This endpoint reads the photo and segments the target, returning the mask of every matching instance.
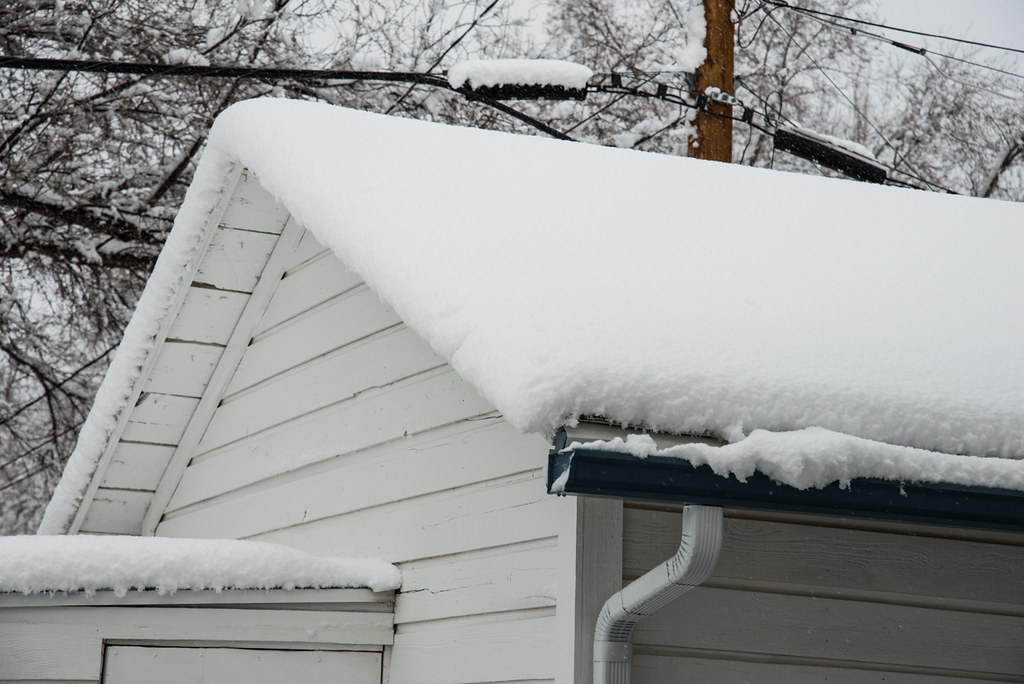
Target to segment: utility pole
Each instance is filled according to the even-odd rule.
[[[708,87],[717,87],[724,93],[733,95],[734,64],[733,60],[734,40],[734,30],[730,15],[731,5],[728,0],[703,0],[706,25],[705,47],[707,51],[706,62],[695,71],[695,88],[698,96],[703,95]],[[696,134],[689,147],[688,156],[702,159],[728,162],[732,161],[732,121],[713,114],[732,115],[732,107],[723,103],[708,100],[707,105],[709,112],[698,111],[696,118]]]

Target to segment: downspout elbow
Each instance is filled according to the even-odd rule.
[[[608,599],[598,617],[594,641],[594,684],[625,684],[629,683],[632,654],[631,638],[638,623],[707,579],[715,567],[722,542],[723,516],[721,507],[697,505],[684,506],[680,545],[675,555],[651,570]]]

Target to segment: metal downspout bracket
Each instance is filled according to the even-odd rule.
[[[686,505],[683,511],[683,521],[680,545],[675,555],[651,570],[609,598],[598,617],[594,640],[594,684],[626,684],[630,682],[632,653],[631,640],[637,624],[648,616],[653,614],[708,578],[715,567],[722,544],[723,508],[714,506]]]

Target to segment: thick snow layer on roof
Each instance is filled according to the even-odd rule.
[[[560,60],[538,59],[501,59],[499,60],[471,60],[458,63],[449,70],[447,76],[450,85],[457,89],[467,84],[473,88],[512,84],[556,86],[562,86],[569,89],[584,89],[593,74],[591,69],[581,64]]]
[[[0,537],[0,592],[36,593],[111,590],[121,597],[132,589],[157,591],[162,594],[185,590],[332,588],[370,588],[376,591],[395,590],[401,585],[401,577],[397,568],[378,559],[344,559],[322,558],[280,545],[251,541],[72,535]]]
[[[815,427],[858,438],[924,450],[1003,458],[1000,466],[1017,472],[1024,456],[1024,342],[1024,205],[951,196],[393,118],[300,101],[260,100],[235,105],[219,117],[181,213],[99,397],[41,529],[64,531],[96,465],[96,460],[151,345],[147,336],[162,320],[233,162],[248,166],[288,209],[523,432],[547,432],[584,414],[658,431],[713,434],[737,442],[756,430],[783,432]],[[935,465],[921,458],[922,476]],[[967,474],[956,482],[976,484]]]

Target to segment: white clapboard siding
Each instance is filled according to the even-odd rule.
[[[197,270],[193,283],[206,285],[221,290],[230,290],[251,293],[255,286],[278,240],[278,235],[230,228],[222,226],[216,230]]]
[[[313,361],[244,393],[224,400],[216,412],[198,448],[201,453],[327,406],[352,398],[369,389],[385,387],[428,370],[442,366],[444,362],[408,328],[401,326],[384,331],[370,339],[361,340]]]
[[[351,399],[210,452],[198,455],[185,471],[167,510],[171,511],[343,454],[349,454],[408,438],[413,449],[421,434],[470,419],[473,423],[439,433],[441,438],[478,425],[476,419],[486,421],[490,406],[450,370],[440,369],[379,390],[367,391]]]
[[[901,535],[854,528],[777,522],[748,518],[726,517],[723,550],[710,583],[720,586],[759,588],[839,596],[856,596],[877,601],[885,594],[892,594],[884,600],[947,605],[956,600],[976,608],[984,601],[1024,616],[1024,581],[1020,581],[1020,568],[1024,566],[1024,538],[1019,546],[905,534]],[[679,542],[681,519],[680,513],[628,508],[624,512],[624,576],[630,580],[673,554]]]
[[[174,451],[174,446],[129,442],[121,440],[116,446],[103,481],[103,486],[115,489],[129,489],[155,491],[166,466]]]
[[[280,235],[288,218],[288,211],[275,200],[273,196],[262,187],[254,173],[247,169],[242,169],[241,177],[230,202],[220,220],[219,225],[223,228],[232,228]]]
[[[159,343],[143,367],[143,381],[139,384],[133,406],[124,415],[99,464],[71,528],[77,531],[88,518],[87,532],[142,531],[135,521],[111,514],[117,507],[104,492],[134,491],[138,492],[159,490],[161,480],[198,406],[223,389],[223,384],[210,390],[210,385],[225,357],[225,347],[253,300],[250,294],[256,289],[278,244],[291,252],[296,243],[288,239],[282,244],[279,238],[289,218],[288,211],[262,188],[252,174],[243,168],[229,179],[229,192],[209,220],[214,224],[184,287],[165,328],[157,335]],[[137,513],[141,496],[131,495],[120,509]],[[268,282],[275,283],[280,278],[281,268],[276,267]],[[113,529],[103,529],[100,520],[114,523]],[[91,503],[95,495],[101,495],[94,512]],[[163,506],[166,496],[153,497]],[[246,330],[242,344],[248,341],[251,331]],[[257,301],[260,312],[267,299]]]
[[[714,682],[737,682],[759,665],[773,663],[775,674],[760,681],[823,682],[821,674],[832,670],[865,673],[863,679],[844,675],[836,681],[876,681],[872,672],[894,675],[889,681],[917,682],[914,677],[962,677],[966,680],[1018,681],[1024,674],[1024,587],[1018,572],[1024,563],[1024,546],[1019,539],[986,540],[958,539],[929,528],[792,516],[781,520],[744,511],[726,516],[723,549],[713,575],[703,585],[641,624],[634,639],[637,652],[650,657],[637,660],[637,681],[656,681],[667,676],[692,679],[707,676]],[[679,541],[681,512],[660,507],[626,506],[623,521],[623,576],[628,582],[674,553]]]
[[[202,395],[222,354],[223,346],[182,342],[166,342],[159,351],[159,358],[144,386],[143,392],[168,394],[198,398]]]
[[[98,682],[101,673],[103,640],[101,635],[86,625],[68,625],[55,629],[51,624],[38,624],[39,619],[34,616],[26,616],[21,621],[8,618],[0,620],[0,682],[28,681],[37,682],[68,682],[79,681]],[[55,657],[54,646],[58,639],[60,643],[59,657]]]
[[[187,291],[182,308],[168,332],[168,341],[186,341],[225,345],[234,329],[249,298],[249,294],[194,286]]]
[[[396,623],[406,623],[504,611],[551,607],[556,606],[557,580],[557,537],[537,541],[429,558],[402,564],[403,585],[400,600],[396,605]]]
[[[5,607],[0,613],[0,681],[85,681],[98,682],[102,671],[104,642],[137,643],[172,646],[209,646],[369,652],[380,654],[384,646],[393,643],[393,617],[390,611],[357,605],[348,610],[344,604],[320,604],[317,611],[282,604],[270,607],[251,606],[246,608],[220,607],[215,602],[207,607],[203,596],[194,597],[196,606],[180,607],[159,604],[159,598],[148,599],[160,607],[115,607],[84,605],[63,606],[59,594],[50,606],[43,596],[21,607]],[[134,681],[147,681],[143,675]]]
[[[519,613],[465,618],[397,626],[393,653],[390,666],[391,682],[415,682],[419,684],[450,684],[454,682],[483,682],[545,680],[554,677],[554,665],[557,659],[554,635],[554,617],[551,608]]]
[[[225,395],[230,396],[255,384],[310,359],[314,359],[351,343],[398,324],[400,319],[389,309],[382,306],[374,293],[365,286],[361,285],[333,298],[295,318],[254,339],[242,360]]]
[[[444,362],[405,327],[386,330],[372,340],[363,340],[302,367],[222,403],[218,409],[197,449],[197,453],[203,453],[326,407],[352,399],[369,390],[385,389],[407,379],[442,366]]]
[[[356,555],[382,557],[394,563],[536,540],[551,536],[559,500],[546,494],[543,485],[543,472],[539,470],[449,491],[425,495],[417,498],[255,535],[251,539],[285,544],[319,555]],[[182,535],[203,537],[208,530],[197,526],[182,531]]]
[[[143,393],[134,408],[122,434],[121,439],[129,441],[168,445],[176,445],[180,439],[189,420],[200,400],[196,398],[154,393]]]
[[[269,304],[262,320],[253,333],[258,335],[274,327],[282,322],[357,286],[362,282],[359,276],[346,268],[329,252],[325,252],[290,272],[286,272]]]
[[[1024,622],[1017,617],[874,603],[860,600],[844,600],[698,587],[640,624],[633,642],[651,649],[682,648],[761,654],[769,661],[773,656],[854,662],[899,671],[901,667],[936,669],[947,675],[959,670],[973,677],[987,671],[1000,676],[1024,676]]]
[[[119,490],[100,487],[96,492],[81,527],[82,532],[100,532],[112,534],[140,534],[142,517],[147,509],[152,498],[152,492],[129,490]]]
[[[536,468],[536,456],[529,448],[531,441],[518,435],[502,421],[497,425],[484,424],[476,428],[461,423],[439,431],[446,435],[432,440],[433,431],[417,437],[390,443],[356,454],[339,457],[241,491],[218,497],[164,516],[162,531],[177,536],[201,519],[209,535],[241,537],[393,503],[419,496],[502,477],[511,469],[530,470]],[[436,454],[443,454],[444,469],[438,467]]]
[[[304,231],[299,243],[293,253],[285,263],[285,276],[319,255],[324,254],[328,250],[315,237],[311,232]]]
[[[557,582],[565,582],[562,554],[564,518],[576,502],[548,496],[543,485],[547,440],[518,434],[330,253],[307,237],[301,239],[202,437],[156,525],[156,535],[191,537],[234,537],[277,542],[321,555],[374,556],[405,566],[405,590],[395,597],[406,646],[396,647],[387,676],[392,684],[432,681],[546,681],[555,676]]]
[[[367,652],[290,651],[272,649],[176,648],[145,646],[111,646],[106,649],[102,684],[137,684],[140,680],[152,684],[233,684],[244,681],[248,684],[279,684],[285,681],[300,681],[306,684],[381,684],[382,654]]]
[[[790,684],[796,682],[826,682],[830,684],[988,684],[998,680],[956,676],[943,676],[931,671],[927,674],[865,669],[857,664],[843,662],[824,665],[796,664],[737,660],[744,654],[736,654],[734,659],[721,659],[712,654],[705,658],[687,656],[679,654],[649,654],[638,648],[634,653],[631,681],[635,684],[659,684],[681,681],[680,659],[685,658],[685,681],[719,684]]]

